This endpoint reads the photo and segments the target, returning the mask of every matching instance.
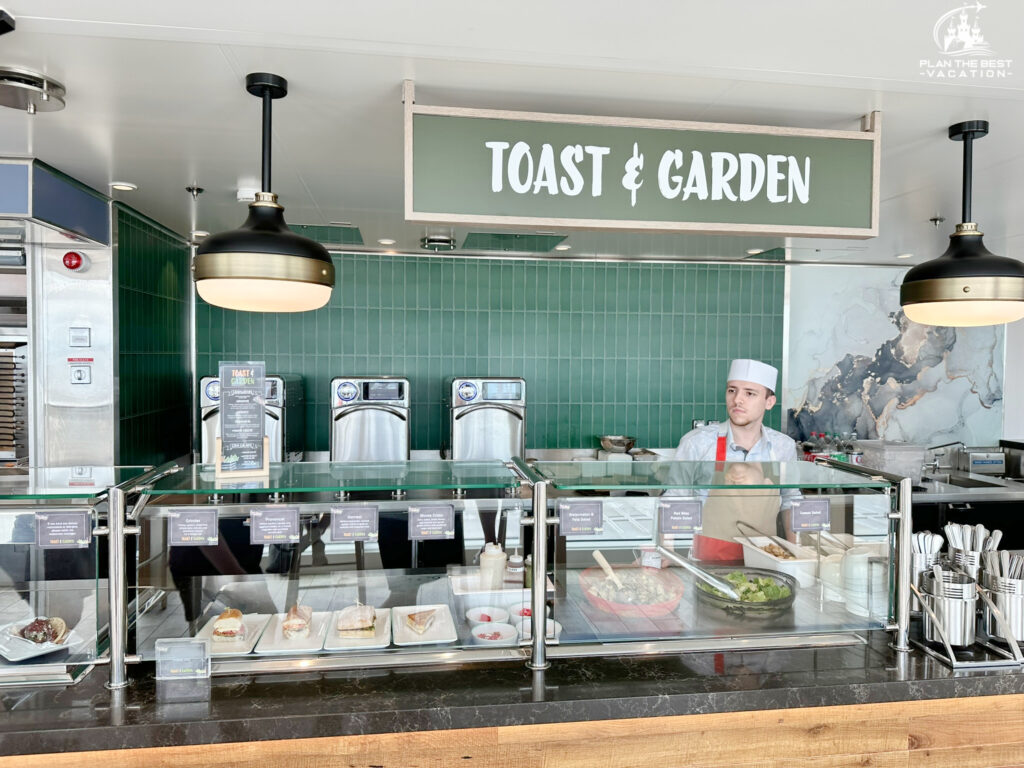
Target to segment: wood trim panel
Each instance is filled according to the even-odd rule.
[[[602,116],[456,107],[410,104],[406,106],[415,114],[510,120],[533,122],[569,123],[581,125],[619,127],[631,127],[676,130],[694,130],[730,133],[867,140],[876,140],[871,128],[862,131],[850,130],[815,129],[780,126],[670,120],[665,119]]]
[[[1024,695],[650,718],[407,733],[9,757],[0,758],[0,768],[108,768],[111,764],[128,768],[197,768],[214,765],[236,768],[394,768],[532,768],[536,766],[558,766],[566,768],[634,768],[638,765],[750,768],[834,768],[869,765],[878,768],[994,768],[1024,765]]]

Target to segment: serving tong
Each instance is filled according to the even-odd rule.
[[[740,601],[740,594],[731,583],[712,574],[688,560],[681,557],[674,552],[662,546],[658,546],[657,550],[660,555],[675,563],[709,585],[725,594],[733,600]]]

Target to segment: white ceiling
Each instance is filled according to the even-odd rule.
[[[975,147],[975,213],[991,250],[1021,259],[1024,252],[1024,145],[1024,59],[1002,80],[934,81],[921,75],[920,60],[940,58],[931,33],[937,17],[957,6],[959,0],[863,1],[853,5],[802,1],[685,3],[662,0],[489,3],[301,0],[292,3],[108,0],[9,0],[5,6],[17,19],[17,31],[0,38],[0,64],[34,68],[66,84],[67,109],[35,116],[0,108],[0,155],[36,156],[104,192],[111,180],[133,181],[139,190],[115,195],[178,231],[231,229],[243,221],[246,208],[234,199],[239,184],[259,185],[259,102],[243,90],[245,73],[269,70],[289,78],[290,96],[274,105],[274,183],[291,223],[353,222],[370,245],[380,237],[397,237],[399,250],[414,250],[423,230],[402,220],[402,79],[414,79],[419,103],[594,114],[856,129],[861,115],[878,108],[883,114],[882,216],[880,237],[869,241],[794,240],[794,259],[908,265],[939,254],[959,217],[960,146],[944,138],[948,124],[967,119],[989,119],[993,132]],[[747,248],[776,245],[772,239],[573,232],[573,254],[740,258]],[[992,0],[979,18],[996,57],[1011,60],[1024,53],[1024,2]],[[205,187],[194,222],[187,184]],[[937,213],[947,220],[936,230],[927,220]],[[901,252],[914,252],[914,259],[895,262]]]

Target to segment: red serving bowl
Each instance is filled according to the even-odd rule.
[[[633,566],[618,565],[612,567],[618,570],[642,570],[657,579],[672,597],[664,601],[650,604],[638,604],[614,602],[598,596],[591,591],[590,584],[607,579],[604,571],[598,567],[587,568],[579,574],[580,587],[587,600],[599,610],[625,618],[657,618],[671,614],[676,608],[681,600],[684,592],[684,584],[679,578],[668,570]]]

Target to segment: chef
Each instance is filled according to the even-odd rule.
[[[710,490],[704,503],[702,533],[694,536],[693,554],[697,559],[717,561],[739,561],[743,558],[742,548],[733,538],[763,532],[770,535],[779,531],[780,510],[788,509],[799,491],[787,490],[781,497],[777,488],[769,489],[743,486],[774,485],[775,481],[765,475],[766,468],[761,462],[791,462],[797,459],[796,444],[791,438],[763,425],[764,414],[776,405],[777,368],[756,360],[738,359],[731,362],[726,385],[727,421],[692,430],[681,439],[674,458],[678,461],[715,462],[713,485],[730,486]],[[735,462],[752,462],[747,467]]]

